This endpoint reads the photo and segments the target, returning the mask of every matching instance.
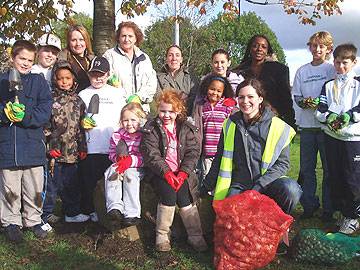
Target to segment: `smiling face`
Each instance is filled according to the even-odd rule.
[[[249,85],[247,85],[239,90],[238,97],[238,101],[239,107],[243,114],[244,118],[246,121],[253,118],[255,116],[259,113],[261,103],[263,102],[263,97],[259,96],[256,90],[253,86]]]
[[[48,68],[52,66],[53,66],[56,61],[59,50],[52,46],[44,46],[40,48],[38,54],[38,64],[44,68]]]
[[[67,91],[72,89],[74,82],[74,76],[70,71],[70,70],[63,68],[56,70],[56,83],[59,89]]]
[[[211,65],[212,67],[213,73],[217,75],[222,77],[226,77],[226,73],[228,68],[230,67],[231,63],[225,54],[215,54],[212,59]]]
[[[131,134],[136,132],[139,129],[140,125],[140,119],[136,114],[129,110],[124,110],[121,117],[121,124],[124,129],[129,133]]]
[[[265,38],[260,37],[256,37],[251,46],[250,53],[253,61],[260,62],[264,62],[268,54],[268,49],[269,45]]]
[[[334,65],[335,69],[338,74],[345,74],[351,71],[356,64],[357,62],[357,60],[352,60],[349,58],[344,59],[340,57],[336,57],[334,60]]]
[[[326,46],[326,45],[319,42],[313,41],[309,46],[310,51],[313,57],[313,59],[312,63],[315,64],[320,64],[324,62],[326,58],[326,57],[331,51],[331,49]]]
[[[213,80],[210,84],[208,88],[207,95],[207,97],[211,105],[213,106],[222,98],[224,91],[224,83],[218,80]]]
[[[170,72],[173,72],[179,70],[183,61],[182,53],[180,49],[176,47],[171,47],[168,51],[166,57],[166,63],[169,68]]]
[[[162,101],[161,101],[158,108],[158,114],[160,119],[164,125],[165,126],[173,126],[177,117],[178,113],[173,109],[173,105],[169,103],[165,103]]]
[[[69,44],[71,52],[76,55],[83,56],[86,49],[86,43],[84,38],[80,32],[75,30],[71,33],[70,38]]]
[[[35,56],[35,52],[30,51],[26,49],[22,49],[12,60],[13,66],[18,70],[20,74],[25,74],[29,73],[31,69],[34,62]]]
[[[134,50],[134,47],[137,40],[136,37],[134,30],[130,27],[122,27],[120,32],[119,39],[118,41],[121,48],[123,50],[126,52],[130,52],[130,51]]]

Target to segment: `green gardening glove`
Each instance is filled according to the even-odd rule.
[[[337,120],[338,114],[334,113],[330,113],[327,117],[326,123],[330,130],[336,131],[339,127],[338,126]]]
[[[117,88],[120,88],[121,87],[121,83],[119,78],[114,74],[108,79],[107,84],[108,82],[108,84]]]
[[[307,108],[307,104],[305,103],[305,99],[302,99],[297,102],[299,103],[297,103],[300,108],[305,109]]]
[[[351,118],[349,114],[348,113],[344,113],[340,115],[337,118],[338,122],[339,120],[340,129],[344,128],[344,127],[348,126]]]
[[[12,122],[21,122],[23,119],[25,115],[25,105],[20,103],[13,103],[10,101],[9,101],[4,109],[4,111],[8,119]]]
[[[86,130],[92,129],[92,128],[96,127],[96,123],[95,120],[88,116],[86,116],[82,119],[81,123],[82,127]]]
[[[127,99],[127,103],[128,103],[132,102],[141,104],[141,101],[138,95],[135,94],[128,97],[130,98]]]
[[[309,107],[313,109],[316,109],[318,106],[320,102],[320,98],[318,97],[316,98],[312,98],[310,102],[309,103]]]

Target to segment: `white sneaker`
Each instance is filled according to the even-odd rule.
[[[339,230],[340,233],[349,234],[351,234],[355,232],[359,229],[360,225],[357,219],[345,218],[344,218],[343,222],[340,227]]]
[[[93,212],[89,214],[90,218],[91,221],[94,222],[98,222],[99,221],[98,216],[96,212]]]
[[[90,216],[82,214],[78,214],[78,215],[72,217],[66,216],[65,217],[65,222],[72,223],[79,223],[88,221],[90,218]]]

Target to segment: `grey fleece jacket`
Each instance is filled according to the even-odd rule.
[[[285,175],[290,166],[289,155],[289,145],[284,148],[277,160],[267,171],[264,175],[261,175],[261,169],[262,155],[264,151],[267,138],[272,118],[274,115],[269,108],[265,108],[264,112],[259,121],[247,126],[244,121],[242,116],[242,112],[240,111],[231,116],[230,119],[236,124],[235,139],[235,146],[233,158],[233,163],[232,180],[231,185],[239,185],[246,189],[254,189],[259,191],[280,177]],[[213,190],[215,187],[220,167],[220,163],[224,146],[223,137],[222,133],[218,146],[218,150],[209,173],[206,177],[203,184],[207,190]]]

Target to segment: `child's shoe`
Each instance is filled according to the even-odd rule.
[[[338,232],[346,234],[351,234],[355,232],[359,229],[360,225],[357,219],[345,218],[344,218],[342,223],[340,227]]]
[[[98,216],[96,212],[93,212],[89,214],[90,218],[91,221],[94,222],[98,222],[99,221]]]
[[[90,218],[90,216],[82,214],[78,214],[78,215],[72,217],[68,216],[65,216],[65,222],[70,223],[79,223],[88,221]]]
[[[37,238],[41,238],[42,239],[46,238],[48,234],[48,232],[42,229],[42,225],[40,224],[38,224],[34,226],[29,228],[34,234]]]
[[[9,241],[17,244],[22,242],[23,240],[23,235],[22,231],[21,231],[19,226],[14,224],[11,224],[4,228],[4,233],[6,237]]]

